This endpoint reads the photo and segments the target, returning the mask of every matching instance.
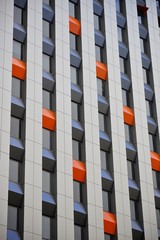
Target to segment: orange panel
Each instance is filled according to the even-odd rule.
[[[96,76],[101,79],[104,80],[106,80],[108,77],[108,71],[106,65],[104,63],[97,61],[96,62]]]
[[[107,212],[104,211],[103,213],[104,223],[104,232],[108,234],[115,235],[116,233],[116,219],[114,214]]]
[[[125,123],[129,125],[134,125],[134,113],[132,109],[126,106],[123,106],[123,110],[124,122]]]
[[[18,78],[22,80],[24,80],[26,75],[26,64],[22,61],[18,59],[14,58],[12,58],[12,76]]]
[[[56,122],[55,113],[53,111],[43,108],[42,113],[43,117],[42,118],[42,124],[43,128],[49,129],[49,130],[53,131],[55,130],[55,126]]]
[[[80,35],[81,29],[80,21],[70,16],[69,17],[69,31],[74,34],[76,35]]]
[[[78,160],[73,160],[73,179],[80,182],[85,182],[85,179],[86,171],[84,163]]]
[[[160,155],[157,153],[152,151],[150,152],[151,160],[152,169],[160,172]]]

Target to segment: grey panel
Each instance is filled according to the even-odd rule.
[[[142,62],[142,67],[146,69],[149,69],[150,67],[151,62],[149,57],[144,53],[141,52]]]
[[[43,88],[51,92],[54,90],[55,81],[52,74],[48,72],[43,71]]]
[[[155,201],[156,208],[160,208],[160,190],[158,189],[154,189],[154,193]]]
[[[72,2],[76,4],[78,3],[78,0],[69,0]]]
[[[153,118],[148,116],[147,116],[148,130],[150,134],[156,134],[157,128],[157,124]]]
[[[10,140],[10,158],[15,159],[21,161],[22,161],[24,153],[24,147],[22,141],[19,139],[18,139],[11,137]]]
[[[43,19],[48,20],[46,21],[52,22],[53,21],[54,13],[53,8],[52,10],[51,6],[47,5],[48,4],[43,3]]]
[[[23,117],[25,110],[25,106],[22,100],[23,99],[18,98],[14,96],[12,96],[11,99],[11,115],[19,118],[23,118]]]
[[[20,184],[13,182],[10,181],[9,184],[9,193],[8,200],[9,204],[19,207],[21,207],[23,199],[23,192],[21,187]]]
[[[56,162],[53,152],[46,149],[43,149],[42,152],[42,159],[43,169],[47,170],[48,171],[52,171],[53,173],[55,166]]]
[[[133,240],[142,240],[143,238],[143,230],[139,223],[137,221],[131,220],[132,228]]]
[[[138,200],[139,194],[140,191],[138,186],[136,182],[134,180],[128,179],[129,189],[130,198],[134,200]]]
[[[108,151],[110,150],[111,144],[111,140],[107,133],[102,131],[100,131],[100,146],[101,150]]]
[[[104,96],[98,95],[98,111],[104,114],[107,114],[109,107],[109,103],[108,103],[106,98]]]
[[[160,229],[158,227],[158,236],[160,239]]]
[[[52,56],[54,51],[54,46],[53,41],[49,38],[45,36],[43,36],[43,53],[47,54],[48,55]]]
[[[72,135],[73,139],[80,141],[82,141],[84,133],[83,127],[82,127],[81,123],[75,120],[72,120]]]
[[[108,171],[102,169],[101,171],[102,183],[102,189],[107,191],[111,191],[113,186],[113,179],[111,175]]]
[[[94,32],[95,30],[95,44],[101,47],[103,47],[105,39],[105,38],[102,32],[98,30],[95,29]]]
[[[133,161],[135,160],[136,154],[136,150],[132,143],[131,143],[127,141],[126,142],[126,147],[127,159]]]
[[[128,49],[124,43],[119,41],[119,56],[126,59],[128,54]]]
[[[121,81],[122,89],[124,89],[128,91],[129,90],[131,85],[131,81],[130,80],[126,74],[121,72]]]
[[[19,24],[14,22],[13,27],[13,36],[14,40],[16,40],[22,43],[24,43],[26,36],[26,31],[23,26]]]
[[[117,25],[122,28],[124,28],[126,23],[126,18],[119,12],[115,13],[117,14]]]
[[[75,67],[78,68],[80,67],[81,59],[80,55],[79,54],[76,50],[70,49],[70,64]]]
[[[87,214],[85,209],[83,205],[81,204],[83,203],[74,202],[74,223],[79,225],[81,226],[85,226],[85,223],[87,218]]]
[[[25,8],[26,2],[26,0],[14,0],[14,4],[19,7],[21,8]]]
[[[146,83],[144,83],[145,95],[145,99],[149,101],[152,101],[154,93],[154,92],[150,85]]]
[[[145,6],[146,5],[144,0],[137,0],[137,5],[141,6]]]
[[[46,215],[50,217],[54,217],[56,208],[56,203],[54,198],[53,195],[50,194],[45,192],[42,192],[42,214]]]
[[[145,39],[147,38],[148,32],[144,25],[140,23],[139,24],[139,28],[140,38]]]
[[[7,240],[21,240],[19,233],[15,231],[7,229]]]
[[[82,97],[83,93],[82,95],[82,90],[81,89],[77,84],[71,83],[71,97],[72,101],[74,101],[78,103],[81,103]]]
[[[101,16],[103,11],[103,7],[99,1],[98,0],[94,0],[93,3],[93,7],[94,13],[100,16]]]

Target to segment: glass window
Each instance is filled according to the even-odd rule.
[[[157,225],[159,229],[160,227],[160,209],[157,208],[156,211],[157,221]]]
[[[138,22],[142,24],[142,16],[140,15],[138,15]]]
[[[152,110],[151,109],[152,105],[151,107],[152,103],[151,102],[146,100],[145,103],[146,101],[146,108],[147,116],[153,117],[152,116]]]
[[[69,16],[71,16],[75,18],[75,4],[71,2],[69,2]]]
[[[82,236],[82,227],[77,225],[74,225],[74,239],[77,240],[82,240],[83,239]]]
[[[149,138],[150,148],[151,151],[155,151],[156,153],[156,147],[155,136],[151,134],[149,134]]]
[[[104,170],[108,170],[109,166],[108,168],[108,163],[109,157],[107,152],[100,150],[101,164],[101,168]]]
[[[50,0],[43,0],[43,3],[45,3],[49,5],[50,4]]]
[[[51,232],[51,218],[46,216],[42,216],[42,239],[45,240],[51,240],[52,239]]]
[[[22,58],[22,44],[21,43],[14,40],[13,41],[13,57],[14,57],[21,60]]]
[[[143,79],[144,83],[147,83],[147,78],[148,80],[147,75],[147,70],[143,68],[142,67],[143,73]]]
[[[51,193],[51,173],[47,171],[44,171],[43,169],[42,174],[42,191],[44,192]]]
[[[83,201],[82,200],[82,195],[81,197],[82,193],[82,186],[80,182],[74,181],[73,182],[74,197],[74,201],[79,202]]]
[[[77,122],[79,119],[79,104],[78,104],[74,102],[72,102],[72,119],[76,120]]]
[[[104,234],[104,240],[111,240],[111,236],[107,234]]]
[[[117,27],[118,35],[118,39],[121,43],[123,41],[122,34],[122,28],[121,27]]]
[[[96,30],[100,30],[100,17],[98,15],[94,14],[94,27]]]
[[[71,82],[75,84],[78,84],[78,70],[76,68],[71,66],[70,69],[71,78]]]
[[[121,11],[120,6],[120,0],[116,0],[116,11],[120,12]]]
[[[104,86],[104,81],[98,78],[97,79],[97,90],[99,95],[104,96],[105,95]]]
[[[13,160],[10,159],[9,166],[9,179],[10,181],[18,183],[19,181],[19,164],[21,164],[17,161]]]
[[[129,92],[123,89],[122,90],[122,95],[123,105],[125,106],[129,106],[129,95],[128,97]]]
[[[128,174],[128,178],[132,180],[134,179],[133,174],[133,167],[134,167],[132,162],[128,160],[127,161]]]
[[[120,57],[119,60],[120,58],[120,71],[123,73],[125,73],[125,67],[124,63],[125,65],[124,59]]]
[[[103,203],[103,210],[106,211],[110,211],[109,204],[110,204],[109,201],[109,193],[106,191],[102,191]]]
[[[16,207],[10,206],[9,204],[8,209],[8,220],[7,227],[8,229],[17,231],[18,229],[18,208]]]
[[[72,144],[73,158],[75,160],[80,160],[81,159],[80,152],[80,142],[76,141],[77,140],[72,140]]]
[[[140,38],[140,42],[141,52],[145,53],[144,52],[144,40]]]
[[[124,124],[125,132],[125,140],[131,142],[130,128],[130,126],[126,124]]]
[[[43,143],[43,148],[50,150],[51,150],[51,132],[49,130],[45,129],[43,129],[43,132],[42,137],[43,135],[42,139],[43,140],[42,143],[43,141],[42,145]]]
[[[20,98],[21,96],[21,85],[22,81],[16,78],[12,77],[12,96],[14,96]]]
[[[20,129],[21,127],[20,126],[21,120],[17,118],[13,117],[11,117],[11,137],[18,138],[20,138]]]
[[[43,90],[43,107],[47,109],[51,109],[51,93],[49,91]]]
[[[47,21],[43,19],[43,35],[49,38],[50,36],[50,23]]]
[[[158,181],[158,176],[157,176],[158,174],[159,173],[153,170],[152,171],[153,181],[153,185],[155,189],[158,189],[158,182],[157,179]]]
[[[135,201],[131,200],[130,199],[130,204],[131,214],[131,218],[132,220],[136,220],[136,205]]]
[[[43,70],[49,72],[50,72],[50,57],[48,55],[44,54],[43,55]]]
[[[14,22],[19,23],[17,24],[22,24],[22,9],[16,6],[14,6]]]
[[[101,131],[105,131],[105,115],[101,113],[99,113],[99,130]]]
[[[102,62],[101,48],[102,47],[100,47],[96,45],[95,48],[96,52],[95,50],[96,54],[96,61],[98,61]]]
[[[70,47],[71,49],[76,50],[77,48],[76,39],[76,35],[75,35],[71,33],[70,34]]]

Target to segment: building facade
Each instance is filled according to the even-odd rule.
[[[122,240],[160,240],[160,77],[160,37],[159,33],[160,15],[160,2],[155,0],[0,0],[0,7],[0,240]]]

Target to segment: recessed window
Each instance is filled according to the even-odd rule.
[[[134,164],[133,166],[134,163],[128,160],[127,161],[128,174],[128,178],[132,180],[134,179],[133,173],[134,169],[133,170]]]
[[[160,209],[157,208],[156,210],[157,224],[158,228],[160,228]]]
[[[131,142],[131,135],[130,130],[130,126],[126,124],[124,124],[125,132],[125,140]]]
[[[71,49],[76,50],[77,49],[76,36],[75,34],[70,33],[70,47]]]
[[[71,2],[69,2],[69,16],[71,16],[75,18],[75,14],[76,16],[75,11],[75,4]]]
[[[102,150],[100,150],[101,165],[101,169],[106,170],[110,169],[109,168],[109,158],[108,153]]]
[[[120,57],[119,59],[120,61],[120,71],[123,73],[125,73],[125,64],[124,59]]]
[[[44,140],[42,142],[43,148],[50,150],[51,150],[51,132],[48,130],[43,128],[42,140]]]
[[[51,173],[47,171],[44,171],[43,169],[42,174],[42,191],[44,192],[51,193],[52,192],[51,189]]]
[[[143,79],[144,83],[148,83],[147,70],[143,68],[142,67],[143,73]]]
[[[19,221],[18,217],[19,209],[16,207],[10,206],[9,204],[8,209],[8,219],[7,228],[11,230],[17,231],[18,229],[18,219]]]
[[[111,240],[111,236],[107,234],[104,234],[104,240]]]
[[[47,109],[51,109],[51,93],[49,91],[43,90],[43,107]]]
[[[123,105],[125,106],[129,106],[129,95],[128,97],[129,93],[129,92],[123,89],[122,90],[122,95]]]
[[[110,205],[109,207],[110,203],[109,197],[110,197],[108,192],[103,190],[102,192],[103,202],[103,210],[106,211],[110,211]]]
[[[104,88],[105,90],[104,85],[104,81],[98,78],[97,79],[97,90],[99,95],[104,96],[105,95],[105,91]]]
[[[21,134],[20,133],[21,125],[20,127],[21,123],[21,120],[17,118],[13,117],[11,117],[11,137],[13,137],[19,139]]]
[[[149,139],[150,149],[151,151],[155,151],[156,153],[156,143],[155,136],[151,134],[149,134]]]
[[[138,15],[138,21],[141,25],[142,23],[142,16],[140,15]]]
[[[49,240],[53,239],[53,234],[51,233],[52,225],[52,219],[49,217],[43,215],[42,218],[42,239],[45,240]]]
[[[21,164],[17,161],[13,160],[10,159],[9,164],[9,179],[10,181],[18,183],[19,181],[19,164]]]
[[[22,58],[22,44],[21,43],[14,40],[13,41],[13,57],[21,60]]]
[[[71,66],[70,69],[71,78],[71,82],[75,84],[78,84],[78,70],[76,68]]]
[[[79,202],[83,201],[82,200],[82,184],[80,182],[74,181],[73,180],[73,184],[74,196],[74,201]]]
[[[131,214],[131,218],[132,220],[136,220],[136,202],[132,200],[130,200],[130,204]]]
[[[122,35],[122,31],[123,31],[121,27],[117,27],[118,37],[118,39],[121,43],[123,40]]]
[[[22,81],[16,78],[12,77],[12,96],[14,96],[20,98],[21,96],[21,87]]]
[[[116,0],[116,11],[120,12],[121,11],[120,6],[120,1],[122,0]]]
[[[98,15],[94,14],[94,27],[96,30],[100,30],[100,17]]]
[[[145,102],[146,104],[146,108],[147,116],[153,117],[152,116],[152,102],[146,100]]]
[[[96,61],[98,61],[102,62],[102,56],[101,51],[101,47],[96,45],[95,48],[96,52],[95,50],[96,56]]]
[[[144,40],[140,38],[140,42],[141,52],[145,53],[144,52]]]
[[[152,170],[153,181],[153,185],[155,189],[159,189],[160,187],[160,173],[156,171]]]
[[[50,0],[43,0],[43,4],[44,3],[49,5],[50,4]]]
[[[75,160],[81,160],[80,147],[80,142],[76,141],[77,140],[72,140],[72,144],[73,158]]]
[[[49,38],[50,36],[50,23],[47,21],[43,19],[43,35]]]
[[[80,240],[84,239],[82,235],[82,227],[77,225],[74,225],[74,239],[76,240]]]
[[[14,22],[19,23],[17,24],[22,24],[22,9],[16,6],[14,6]]]
[[[99,113],[99,130],[101,131],[105,131],[105,115],[101,113]]]
[[[79,121],[79,104],[75,102],[72,101],[72,109],[71,107],[72,111],[72,119],[78,121]]]
[[[43,70],[49,72],[50,72],[50,57],[48,55],[44,54],[43,55]]]

